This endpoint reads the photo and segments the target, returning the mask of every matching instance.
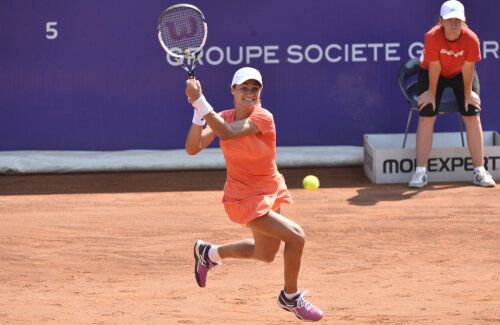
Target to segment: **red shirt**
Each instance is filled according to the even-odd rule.
[[[437,25],[425,34],[425,46],[420,59],[420,65],[423,69],[428,70],[429,62],[439,61],[441,64],[441,70],[440,75],[446,78],[452,78],[461,73],[461,68],[465,61],[474,62],[481,60],[479,40],[476,34],[466,26],[462,26],[459,38],[452,43],[445,38],[443,26]]]

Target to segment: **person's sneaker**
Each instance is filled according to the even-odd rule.
[[[223,264],[220,262],[213,262],[208,258],[208,253],[212,245],[201,240],[199,240],[195,243],[194,248],[195,270],[195,275],[197,283],[201,287],[206,287],[206,281],[209,271],[217,265]]]
[[[418,172],[420,173],[415,172],[412,177],[411,181],[410,181],[408,186],[411,188],[421,188],[427,185],[427,173],[425,172]]]
[[[290,300],[286,298],[284,290],[281,290],[277,300],[278,305],[285,310],[294,313],[296,317],[302,320],[309,321],[316,321],[320,320],[323,316],[323,311],[313,305],[306,300],[304,296],[308,291],[307,290],[299,294],[295,297]]]
[[[484,170],[480,172],[474,172],[474,174],[473,183],[482,187],[495,187],[496,184],[491,175],[485,170]]]

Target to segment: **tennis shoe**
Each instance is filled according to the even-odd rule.
[[[411,188],[421,188],[427,185],[427,173],[425,172],[415,172],[412,177],[411,181],[410,181],[408,186]]]
[[[308,292],[307,290],[298,294],[294,298],[290,299],[286,298],[284,290],[281,290],[277,300],[278,305],[285,310],[294,313],[296,317],[302,320],[307,321],[319,321],[323,316],[323,311],[308,302],[304,296]]]
[[[480,172],[474,172],[474,176],[473,181],[474,184],[483,187],[495,187],[496,184],[492,177],[490,173],[489,173],[485,170],[484,170]]]
[[[199,240],[195,243],[194,248],[195,270],[195,275],[197,283],[201,287],[206,287],[206,281],[209,271],[217,265],[223,264],[220,262],[214,262],[210,260],[208,253],[212,245],[201,240]]]

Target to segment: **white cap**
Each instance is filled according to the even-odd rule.
[[[240,85],[246,81],[249,80],[253,79],[258,81],[259,82],[261,86],[263,86],[262,79],[262,77],[260,73],[257,69],[249,67],[245,67],[236,71],[232,80],[231,88],[235,85]]]
[[[457,18],[463,21],[465,21],[464,7],[463,4],[456,0],[450,0],[445,2],[444,2],[442,6],[441,7],[440,15],[444,20],[448,19]]]

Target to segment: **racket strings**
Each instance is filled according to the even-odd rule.
[[[199,12],[190,8],[176,8],[166,13],[162,18],[159,25],[159,30],[161,33],[161,38],[165,46],[176,55],[184,57],[200,50],[203,45],[205,37],[205,30],[204,21]]]

